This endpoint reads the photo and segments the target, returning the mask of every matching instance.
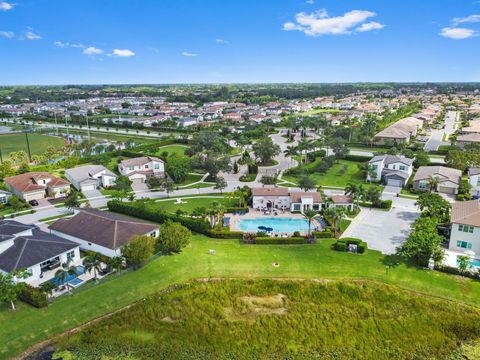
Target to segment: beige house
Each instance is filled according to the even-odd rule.
[[[457,146],[463,149],[464,149],[467,144],[480,143],[480,133],[474,132],[466,134],[457,136],[456,142]]]
[[[331,202],[328,207],[343,207],[349,211],[353,211],[354,207],[354,203],[352,197],[348,195],[332,195],[331,198]]]
[[[480,204],[479,200],[472,200],[470,201],[460,202],[452,204],[451,217],[451,229],[449,247],[450,250],[459,251],[465,251],[470,250],[480,255]]]
[[[322,207],[322,198],[320,192],[311,192],[291,191],[287,188],[265,187],[260,188],[253,188],[252,191],[253,198],[252,203],[252,208],[259,210],[273,210],[277,209],[282,210],[289,210],[293,212],[302,212],[307,209],[311,209],[316,211],[320,211]]]
[[[28,202],[28,201],[42,199],[48,197],[59,198],[65,196],[65,194],[69,192],[70,188],[70,182],[64,179],[57,177],[46,172],[30,172],[10,177],[5,179],[5,183],[11,192],[20,198]]]
[[[374,138],[376,143],[380,144],[384,144],[388,142],[401,143],[403,142],[408,143],[412,137],[416,136],[418,132],[423,126],[423,120],[412,117],[408,117],[398,121],[376,134]]]
[[[430,179],[434,178],[438,179],[437,192],[448,194],[457,194],[461,181],[462,171],[442,166],[420,166],[418,169],[413,179],[413,188],[416,190],[430,190]]]

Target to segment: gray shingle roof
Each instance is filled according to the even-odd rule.
[[[36,228],[36,226],[32,225],[28,225],[12,220],[0,220],[0,235],[12,236],[19,233],[23,232],[27,230]]]
[[[15,238],[14,245],[10,247],[2,253],[0,255],[0,269],[10,272],[30,267],[52,258],[77,247],[78,247],[78,244],[48,233],[35,229],[32,232],[32,236],[22,236]]]

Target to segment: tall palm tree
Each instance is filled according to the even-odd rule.
[[[61,268],[55,272],[55,278],[57,278],[60,282],[66,286],[68,294],[71,295],[70,288],[70,284],[69,286],[68,280],[70,276],[78,276],[78,274],[75,266],[71,266],[71,260],[69,260],[65,263],[62,263]]]
[[[359,202],[365,199],[366,195],[366,189],[362,186],[364,185],[360,184],[357,189],[356,203],[357,209],[359,206]]]
[[[311,224],[313,220],[318,214],[319,213],[311,209],[307,209],[303,211],[303,215],[308,221],[308,236],[310,239],[311,235]]]
[[[437,188],[439,183],[439,179],[435,177],[431,176],[430,176],[428,180],[429,187],[429,191],[431,192],[433,191],[437,191]]]
[[[294,165],[293,164],[293,157],[297,155],[298,155],[298,151],[296,147],[294,146],[287,146],[286,150],[284,150],[284,154],[285,156],[290,158],[290,166]]]
[[[118,273],[123,269],[124,262],[124,258],[121,256],[115,256],[108,261],[108,265]]]
[[[348,195],[352,196],[354,199],[356,196],[358,191],[358,187],[357,185],[352,183],[348,183],[345,188],[345,194]]]
[[[333,229],[334,229],[334,234],[337,238],[339,225],[341,221],[345,216],[345,209],[342,207],[332,207],[325,210],[325,215],[331,220]]]
[[[101,258],[99,253],[93,253],[86,256],[83,261],[83,264],[85,268],[85,271],[88,271],[89,273],[94,272],[94,277],[96,285],[98,282],[98,273],[102,271],[102,263]]]

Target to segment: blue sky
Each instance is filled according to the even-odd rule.
[[[332,0],[116,0],[5,0],[0,0],[0,85],[25,84],[176,83],[283,82],[480,81],[480,0],[368,0],[362,1]]]

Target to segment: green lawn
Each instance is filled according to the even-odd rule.
[[[183,145],[179,145],[177,144],[175,145],[171,145],[163,146],[158,148],[157,155],[159,156],[164,152],[168,152],[168,155],[176,155],[183,156],[187,147]]]
[[[24,133],[17,133],[13,134],[4,134],[0,135],[0,150],[2,153],[4,159],[8,158],[10,153],[23,150],[28,154],[26,139]],[[33,133],[29,133],[28,138],[32,155],[40,155],[44,153],[48,146],[61,147],[66,144],[65,140],[57,137]]]
[[[452,359],[454,354],[458,360],[469,344],[478,340],[480,333],[480,311],[403,290],[396,287],[368,281],[332,281],[328,282],[256,280],[226,280],[190,283],[150,297],[128,309],[109,318],[89,326],[78,333],[61,338],[56,345],[59,351],[68,350],[75,360],[90,358],[123,359],[313,359]]]
[[[199,174],[188,174],[185,180],[185,181],[182,182],[178,184],[174,184],[177,186],[183,186],[191,184],[199,181],[202,179],[203,175]]]
[[[265,277],[343,279],[368,279],[381,281],[416,291],[480,306],[480,283],[473,280],[405,266],[391,267],[387,274],[385,270],[384,256],[377,251],[369,251],[364,255],[356,255],[331,250],[332,240],[323,240],[315,245],[242,245],[236,240],[216,240],[196,235],[192,242],[181,254],[156,258],[141,269],[118,276],[110,276],[98,285],[87,284],[74,291],[73,296],[65,296],[58,299],[46,309],[41,310],[19,303],[19,309],[15,312],[8,310],[8,305],[0,305],[0,358],[12,357],[28,347],[40,341],[134,302],[158,291],[169,285],[194,278],[215,277],[233,277],[252,278]],[[209,249],[216,249],[216,255],[209,255]],[[273,267],[272,262],[280,262],[280,267]]]
[[[176,199],[163,200],[155,202],[155,206],[160,210],[170,212],[174,212],[179,209],[187,213],[191,213],[195,208],[200,207],[209,208],[213,202],[218,202],[226,207],[233,206],[238,206],[238,202],[230,199],[224,199],[220,194],[217,196],[209,196],[204,198],[200,196],[199,197],[187,198],[189,197],[182,198],[183,204],[175,204]]]
[[[366,187],[377,186],[366,183],[364,178],[361,173],[359,167],[361,163],[347,160],[340,160],[338,164],[334,164],[324,175],[317,172],[312,172],[311,176],[316,182],[318,186],[327,186],[340,187],[344,188],[349,183],[362,184]],[[288,176],[284,175],[282,178],[288,181],[298,182],[299,176]],[[308,165],[305,168],[314,170],[321,160],[319,159]]]

